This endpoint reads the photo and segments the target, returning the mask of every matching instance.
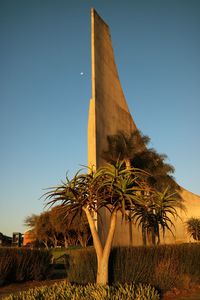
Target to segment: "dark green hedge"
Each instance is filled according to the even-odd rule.
[[[188,288],[192,284],[200,283],[200,244],[196,243],[192,244],[168,245],[153,247],[121,247],[113,248],[110,256],[109,269],[109,279],[110,283],[129,283],[133,282],[150,284],[164,291],[168,290],[174,287],[181,288]],[[65,263],[67,271],[67,277],[69,281],[81,284],[82,283],[95,282],[96,274],[96,257],[94,249],[90,248],[89,249],[75,250],[68,251],[65,255]]]
[[[110,272],[110,281],[115,282],[128,283],[133,281],[139,283],[148,283],[164,291],[168,290],[174,287],[181,288],[187,288],[192,283],[200,283],[200,244],[181,244],[179,245],[166,245],[154,247],[134,247],[114,248],[111,253],[109,270]]]
[[[94,283],[96,282],[96,276],[97,264],[96,255],[93,247],[89,247],[85,248],[68,250],[65,250],[65,254],[62,253],[62,256],[55,261],[58,263],[64,263],[65,265],[66,270],[67,278],[70,282],[75,283],[81,284]]]
[[[51,255],[48,251],[44,250],[31,249],[19,248],[6,248],[2,247],[0,250],[0,279],[1,283],[21,282],[31,280],[39,280],[44,279],[48,276],[50,269]]]

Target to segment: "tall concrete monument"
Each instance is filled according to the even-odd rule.
[[[105,162],[102,156],[103,152],[107,150],[107,137],[113,135],[123,132],[128,136],[137,129],[129,110],[120,82],[115,61],[110,32],[108,26],[96,12],[94,9],[91,9],[91,44],[92,66],[92,98],[90,102],[88,124],[88,165],[97,168],[103,165]],[[179,211],[181,218],[175,221],[176,229],[173,236],[170,232],[166,232],[165,238],[162,241],[162,243],[187,242],[191,239],[187,233],[185,221],[191,217],[200,217],[200,196],[195,195],[182,188],[180,192],[187,210],[187,212]],[[142,235],[138,228],[128,222],[120,220],[117,225],[114,241],[114,245],[142,245]],[[107,231],[109,219],[107,214],[110,214],[104,209],[101,214],[102,217],[103,231],[99,225],[98,229],[102,240],[103,241]]]
[[[130,114],[123,92],[120,82],[114,58],[114,55],[111,38],[108,25],[97,14],[93,8],[91,11],[91,33],[92,67],[92,98],[90,101],[88,135],[88,161],[89,165],[95,165],[97,168],[103,164],[102,153],[107,147],[107,136],[115,134],[119,131],[122,131],[128,134],[132,132],[137,128]]]

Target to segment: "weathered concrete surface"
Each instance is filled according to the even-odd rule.
[[[92,60],[92,98],[90,102],[88,126],[88,164],[97,168],[105,164],[102,155],[103,151],[107,150],[107,136],[115,134],[121,131],[129,135],[137,128],[132,118],[127,105],[120,82],[114,57],[111,38],[108,26],[98,15],[93,8],[91,11],[91,38]],[[182,189],[181,194],[184,200],[187,210],[187,214],[180,212],[182,220],[176,220],[176,231],[173,238],[171,232],[166,232],[165,239],[161,241],[164,243],[183,242],[189,242],[191,238],[187,235],[185,221],[192,216],[200,217],[200,197]],[[141,245],[142,241],[141,234],[135,226],[128,223],[119,221],[117,225],[116,233],[114,239],[114,245]],[[99,233],[103,242],[109,225],[109,212],[103,209],[102,213],[103,231],[100,231],[102,226],[99,226]]]
[[[193,217],[200,218],[200,196],[197,195],[183,188],[181,188],[180,194],[183,200],[186,210],[185,212],[181,210],[178,211],[179,217],[180,215],[181,219],[177,219],[174,223],[175,224],[174,237],[167,230],[165,237],[166,238],[162,241],[165,243],[169,243],[174,242],[179,243],[186,242],[190,242],[194,241],[192,237],[189,236],[186,229],[186,222],[189,218]]]
[[[131,116],[123,93],[114,59],[114,56],[111,39],[108,26],[97,14],[92,8],[91,15],[91,19],[92,23],[91,34],[92,62],[92,98],[90,104],[88,130],[88,161],[89,165],[94,164],[97,168],[102,165],[103,161],[102,156],[102,152],[106,150],[107,146],[107,136],[110,135],[115,134],[120,130],[128,134],[136,129],[136,126]]]

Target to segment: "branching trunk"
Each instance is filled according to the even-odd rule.
[[[78,233],[78,240],[80,243],[82,247],[86,247],[89,240],[91,236],[91,234]]]
[[[106,241],[104,248],[103,248],[97,231],[95,225],[95,223],[92,217],[88,208],[83,208],[83,209],[86,214],[90,228],[93,239],[94,247],[96,252],[97,258],[97,274],[96,283],[99,284],[104,285],[108,283],[108,265],[111,248],[114,235],[116,226],[117,215],[117,211],[115,209],[112,213],[111,216],[110,225]]]
[[[54,248],[56,248],[58,243],[58,242],[57,238],[55,234],[53,234],[53,235],[49,237],[49,238],[52,243]]]
[[[101,257],[102,257],[103,253],[103,248],[97,231],[95,225],[95,223],[89,210],[87,207],[83,207],[83,209],[86,215],[90,228],[93,239],[94,247],[97,255],[97,259]]]
[[[58,241],[56,235],[54,235],[53,240],[54,240],[53,244],[54,242],[54,247],[56,248],[58,244]]]
[[[49,249],[48,244],[48,242],[44,240],[42,240],[42,243],[46,246],[44,247],[48,250]]]
[[[157,245],[161,244],[160,243],[160,231],[158,229],[157,238]]]
[[[117,211],[115,210],[111,215],[110,225],[108,234],[105,245],[103,250],[103,254],[101,259],[98,263],[97,278],[97,284],[101,284],[103,285],[108,284],[108,266],[110,253],[113,239],[115,231],[116,225],[117,215]]]
[[[68,238],[64,235],[63,234],[64,240],[64,247],[67,248],[68,248],[69,244],[68,242]]]

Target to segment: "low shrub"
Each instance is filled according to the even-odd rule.
[[[80,286],[74,285],[64,282],[58,283],[51,286],[48,286],[32,289],[26,292],[22,292],[17,295],[11,295],[2,299],[7,300],[35,300],[33,299],[42,300],[79,300],[133,300],[160,300],[159,292],[149,285],[140,284],[138,285],[132,283],[123,285],[119,284],[112,286],[104,286],[93,284],[88,284],[84,286]]]
[[[45,250],[18,248],[0,248],[0,281],[4,283],[19,282],[30,280],[37,280],[44,279],[48,276],[50,268],[51,256],[49,252]]]

